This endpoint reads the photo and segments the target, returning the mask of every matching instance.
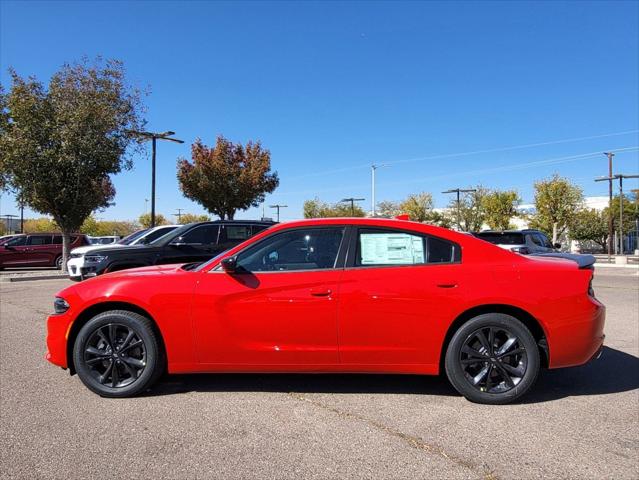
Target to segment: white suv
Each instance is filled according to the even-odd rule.
[[[70,258],[67,263],[67,268],[70,279],[76,281],[80,281],[89,276],[92,276],[90,272],[85,272],[85,255],[89,252],[110,247],[118,247],[148,244],[160,238],[178,227],[178,225],[165,225],[137,231],[115,243],[108,245],[93,245],[85,246],[73,249],[70,253]]]

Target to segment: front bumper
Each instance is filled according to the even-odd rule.
[[[67,341],[73,322],[74,316],[68,311],[62,314],[58,314],[50,315],[47,319],[47,335],[46,339],[47,351],[45,358],[50,362],[65,369],[68,368],[67,353]]]
[[[105,266],[100,263],[88,264],[84,262],[84,257],[80,258],[73,258],[68,261],[67,264],[69,276],[71,280],[79,281],[96,276],[103,271]]]

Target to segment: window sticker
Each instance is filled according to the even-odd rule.
[[[425,259],[423,245],[423,241],[421,237],[400,233],[383,233],[367,234],[365,233],[360,235],[361,265],[389,264],[396,264],[400,265],[425,263]]]

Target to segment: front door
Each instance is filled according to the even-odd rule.
[[[300,228],[270,235],[237,254],[237,269],[235,273],[227,273],[219,268],[203,275],[195,291],[194,314],[199,362],[207,364],[231,364],[253,370],[264,364],[268,370],[287,371],[287,366],[300,365],[334,365],[338,363],[337,342],[337,305],[340,295],[340,281],[343,270],[337,263],[345,228],[332,226],[319,228]]]

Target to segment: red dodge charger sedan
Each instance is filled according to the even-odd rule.
[[[437,375],[444,370],[453,386],[469,400],[489,404],[504,404],[519,398],[532,387],[542,367],[555,368],[581,365],[599,354],[603,344],[605,308],[594,296],[591,285],[593,266],[561,258],[520,256],[474,237],[434,226],[400,220],[335,218],[299,221],[276,225],[206,263],[147,267],[111,273],[65,288],[54,300],[55,313],[48,318],[47,360],[76,374],[89,389],[105,397],[126,397],[147,390],[162,373],[209,372],[357,372]]]

